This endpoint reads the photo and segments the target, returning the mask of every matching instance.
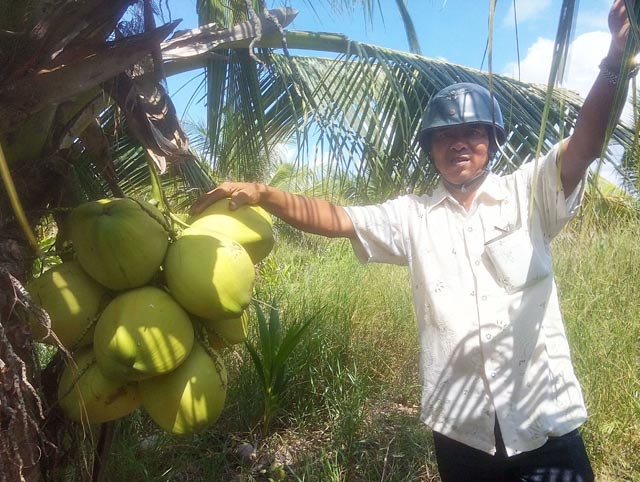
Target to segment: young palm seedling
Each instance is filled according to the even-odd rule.
[[[264,400],[262,423],[263,432],[267,433],[274,416],[280,408],[281,401],[287,389],[289,380],[288,365],[289,358],[300,341],[303,334],[315,316],[312,316],[303,321],[295,321],[288,327],[284,333],[279,310],[275,302],[271,303],[268,319],[258,302],[254,304],[258,321],[259,337],[255,345],[247,341],[245,343],[252,359],[261,384]]]

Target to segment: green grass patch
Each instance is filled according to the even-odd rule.
[[[640,364],[640,300],[638,290],[640,284],[640,224],[613,226],[609,229],[589,234],[568,232],[554,242],[555,265],[561,305],[572,350],[573,361],[584,392],[589,414],[583,433],[598,480],[640,481]]]

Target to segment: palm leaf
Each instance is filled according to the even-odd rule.
[[[271,68],[261,70],[259,80],[262,100],[251,105],[264,107],[265,111],[258,117],[252,109],[235,110],[234,122],[243,125],[260,125],[265,121],[270,143],[287,142],[293,138],[299,146],[305,146],[314,134],[333,171],[348,172],[354,175],[362,193],[371,182],[384,190],[378,196],[384,196],[391,192],[427,189],[433,182],[437,174],[419,153],[416,140],[422,108],[432,93],[453,82],[468,81],[488,85],[490,76],[485,72],[407,53],[353,42],[350,53],[333,60],[313,57],[289,57],[272,53],[261,57]],[[571,128],[582,101],[575,93],[557,89],[550,92],[552,103],[545,103],[546,88],[495,74],[492,78],[494,94],[503,107],[510,136],[504,154],[494,163],[494,169],[500,172],[509,171],[533,157],[540,139],[545,150],[560,139],[566,124]],[[224,139],[245,152],[242,157],[248,159],[259,155],[260,146],[238,141],[243,137],[230,128]],[[541,124],[545,104],[549,106],[549,127],[541,137],[535,133]],[[616,131],[616,140],[627,144],[632,134],[628,128]]]
[[[418,54],[421,54],[421,51],[416,31],[413,22],[406,5],[405,0],[396,0],[396,6],[397,6],[402,19],[404,25],[410,52]]]
[[[82,150],[73,161],[74,174],[79,182],[73,184],[76,193],[72,196],[76,203],[86,200],[125,195],[142,199],[150,199],[154,197],[152,191],[153,184],[148,165],[148,156],[140,142],[127,134],[127,120],[119,115],[115,106],[111,106],[100,117],[101,126],[111,146],[113,167],[118,190],[114,192],[114,187],[105,176],[101,166],[96,165],[94,157],[86,150]],[[193,156],[185,158],[183,162],[171,164],[166,175],[159,177],[160,187],[169,204],[169,209],[174,212],[187,212],[194,195],[193,190],[200,192],[208,190],[213,186],[213,180],[207,175],[205,167]]]
[[[322,156],[322,174],[332,176],[342,172],[353,178],[361,199],[379,199],[395,193],[427,190],[436,181],[437,174],[418,149],[416,138],[422,110],[432,93],[453,82],[468,81],[488,85],[502,107],[510,137],[493,166],[495,172],[510,172],[523,163],[537,158],[538,153],[549,149],[572,129],[582,101],[576,93],[553,87],[556,78],[561,79],[575,14],[575,1],[565,0],[558,34],[550,87],[522,82],[503,76],[485,72],[417,55],[351,41],[341,35],[291,31],[286,36],[288,48],[340,53],[335,59],[277,54],[269,50],[257,51],[261,62],[252,62],[233,51],[225,51],[231,62],[226,64],[218,59],[209,63],[208,115],[210,126],[212,166],[224,177],[254,179],[261,173],[250,168],[258,159],[267,166],[262,172],[267,172],[274,145],[295,142],[302,157],[308,160],[310,145]],[[624,124],[613,132],[613,141],[627,147],[631,146],[635,134]],[[282,48],[282,40],[275,36],[256,43],[259,47]],[[608,150],[604,159],[611,161],[616,157]],[[235,20],[243,19],[242,12],[234,12]],[[215,2],[223,12],[225,1]],[[489,41],[488,51],[491,64],[491,46]]]

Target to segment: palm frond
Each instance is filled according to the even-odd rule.
[[[266,132],[270,143],[295,141],[301,148],[317,142],[325,157],[323,161],[333,167],[326,172],[346,172],[354,175],[362,193],[372,183],[382,190],[378,195],[427,189],[436,178],[436,173],[419,151],[416,140],[422,110],[432,93],[451,83],[466,81],[489,85],[489,73],[438,60],[351,41],[348,53],[335,59],[296,56],[290,57],[273,53],[263,55],[257,78],[261,99],[250,104],[250,108],[233,108],[227,103],[228,112],[234,112],[232,119],[216,113],[224,122],[219,128],[225,132],[225,142],[239,149],[233,152],[241,159],[256,158],[263,146],[245,140],[246,132]],[[546,104],[547,86],[526,83],[504,76],[492,75],[492,89],[504,112],[507,130],[511,133],[503,152],[493,165],[494,170],[501,172],[509,171],[533,158],[540,138],[539,131],[545,105],[549,105],[548,126],[541,139],[542,150],[546,151],[572,128],[582,101],[576,93],[562,89],[550,90],[550,103]],[[628,146],[633,137],[632,131],[624,126],[615,131],[614,140]],[[224,125],[244,127],[225,130]],[[258,113],[255,108],[265,109]]]
[[[582,101],[576,92],[528,83],[435,59],[350,41],[345,36],[287,31],[288,47],[340,52],[335,59],[283,55],[264,49],[258,51],[259,58],[244,50],[228,49],[207,65],[207,83],[210,159],[211,166],[221,178],[258,179],[271,171],[273,148],[280,143],[295,143],[299,152],[298,164],[312,165],[314,155],[323,175],[341,177],[365,199],[378,199],[402,192],[427,190],[435,181],[438,175],[419,149],[416,140],[422,110],[433,92],[454,82],[475,82],[488,86],[502,107],[509,139],[491,166],[495,172],[510,172],[523,163],[536,158],[537,151],[546,151],[572,129]],[[565,0],[558,35],[551,85],[562,75],[575,14],[575,1]],[[225,0],[207,3],[210,13],[201,19],[230,23],[245,18],[246,10],[230,10]],[[636,135],[627,125],[621,125],[612,132],[612,141],[629,150]],[[257,45],[275,48],[282,47],[282,40],[276,36]],[[608,149],[603,158],[611,162],[617,155]],[[633,169],[619,168],[629,179]]]
[[[409,47],[409,51],[416,54],[421,54],[421,49],[419,44],[418,37],[414,24],[406,5],[405,0],[396,0],[396,4],[402,19],[406,34],[407,40]]]
[[[153,198],[151,173],[148,164],[148,155],[140,141],[128,135],[127,120],[119,115],[117,109],[113,106],[104,112],[100,119],[101,126],[108,139],[111,149],[114,184],[104,172],[103,166],[97,165],[94,157],[89,150],[78,148],[78,153],[73,160],[73,173],[78,182],[69,184],[76,190],[70,197],[77,203],[87,200],[109,197],[129,196],[141,199],[149,199]],[[171,212],[186,212],[193,198],[199,194],[212,188],[213,182],[204,165],[194,156],[185,157],[182,162],[172,163],[168,168],[168,172],[160,178],[160,186],[168,202]]]

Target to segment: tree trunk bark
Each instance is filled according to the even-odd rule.
[[[18,237],[8,235],[9,229],[1,229],[0,239],[0,482],[35,482],[44,480],[40,468],[46,448],[40,431],[44,416],[41,399],[37,388],[40,384],[35,363],[33,342],[27,320],[25,306],[25,292],[19,279],[26,280],[27,264],[24,247],[25,243],[21,244]]]

